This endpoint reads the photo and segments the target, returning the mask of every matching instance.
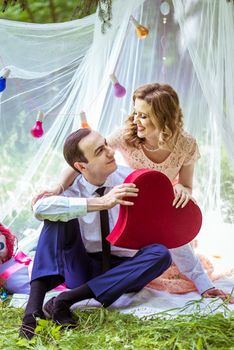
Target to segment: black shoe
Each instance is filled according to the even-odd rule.
[[[34,313],[30,314],[26,314],[23,318],[22,324],[20,328],[19,335],[21,337],[23,337],[27,339],[27,340],[31,340],[35,334],[35,329],[37,325],[37,320],[35,319],[39,318],[37,317],[45,319],[43,312],[41,311],[35,311]]]
[[[56,301],[56,297],[53,297],[45,304],[43,309],[47,318],[52,318],[52,321],[64,326],[69,325],[75,326],[77,323],[75,319],[73,317],[69,306],[66,302],[62,301]]]
[[[54,301],[55,297],[53,297],[50,299],[44,304],[43,309],[45,315],[47,319],[52,319],[54,305]]]
[[[54,302],[54,306],[53,311],[52,320],[57,323],[61,325],[70,325],[75,326],[77,323],[75,319],[74,319],[70,310],[70,307],[66,302],[62,301],[57,301],[59,302]]]

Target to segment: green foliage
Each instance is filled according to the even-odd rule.
[[[124,349],[135,350],[168,350],[172,349],[176,350],[197,350],[201,349],[206,350],[224,350],[233,349],[234,339],[234,313],[230,312],[225,316],[220,313],[213,315],[204,315],[199,312],[187,315],[178,315],[177,317],[166,319],[166,314],[156,315],[150,318],[140,319],[132,315],[125,315],[115,311],[111,311],[101,308],[93,308],[77,310],[75,313],[78,323],[76,328],[68,329],[64,329],[50,321],[44,320],[40,320],[36,329],[37,335],[30,342],[17,336],[24,310],[1,306],[0,308],[0,348],[5,350],[26,349],[46,349],[53,350],[57,349],[66,350],[82,349],[97,350],[120,350]]]
[[[63,22],[68,21],[72,19],[79,18],[86,16],[96,11],[97,4],[96,0],[85,1],[81,0],[69,0],[65,1],[61,0],[29,0],[25,1],[7,1],[8,5],[2,7],[2,11],[1,18],[9,19],[27,22],[46,23]],[[79,7],[79,11],[74,11]]]
[[[45,23],[64,22],[74,19],[85,17],[95,12],[98,5],[98,14],[102,24],[102,33],[111,25],[112,13],[112,0],[69,0],[65,1],[61,0],[6,0],[3,1],[1,18],[27,22]]]

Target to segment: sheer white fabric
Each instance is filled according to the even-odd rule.
[[[194,194],[203,210],[205,218],[215,217],[219,224],[203,226],[220,235],[224,219],[229,222],[230,233],[234,229],[231,204],[221,195],[221,150],[228,153],[229,166],[234,166],[233,142],[234,138],[234,119],[232,114],[234,109],[234,66],[231,61],[234,50],[234,13],[233,4],[225,1],[179,0],[167,1],[170,5],[170,12],[166,17],[168,23],[164,24],[159,0],[141,0],[131,1],[115,0],[113,4],[113,19],[112,26],[104,36],[101,32],[99,19],[96,14],[83,19],[59,24],[39,25],[0,20],[0,69],[6,66],[12,70],[7,82],[7,88],[1,95],[0,137],[1,155],[0,177],[1,181],[1,200],[0,221],[9,226],[21,238],[26,229],[37,228],[39,223],[33,219],[30,209],[30,200],[39,188],[48,188],[48,183],[56,182],[64,165],[62,154],[62,145],[69,132],[80,126],[79,114],[83,109],[86,113],[89,125],[107,135],[119,128],[132,108],[131,96],[136,87],[144,83],[155,82],[167,83],[173,86],[179,95],[185,119],[185,129],[197,139],[201,155],[197,165],[194,184]],[[46,113],[44,124],[45,135],[40,139],[31,138],[30,129],[35,122],[38,109]],[[131,14],[142,24],[150,29],[150,35],[144,40],[138,39],[129,20]],[[128,93],[121,99],[114,97],[109,75],[114,72]],[[221,208],[226,214],[225,218],[221,216]]]

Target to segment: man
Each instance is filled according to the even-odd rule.
[[[80,172],[73,184],[62,196],[54,196],[42,199],[34,205],[34,211],[37,218],[45,221],[39,240],[33,267],[30,295],[21,327],[20,334],[29,339],[33,337],[36,324],[36,317],[43,317],[42,306],[46,292],[65,281],[68,288],[73,289],[63,293],[47,302],[44,308],[46,312],[56,322],[60,324],[76,324],[70,311],[70,306],[76,302],[86,299],[95,298],[105,307],[109,306],[124,293],[138,291],[165,271],[171,265],[171,257],[167,248],[162,245],[153,244],[136,251],[112,246],[109,253],[105,238],[101,239],[103,233],[101,229],[107,228],[108,224],[103,218],[108,209],[109,226],[111,231],[118,217],[119,204],[130,206],[134,204],[124,197],[137,197],[138,191],[134,184],[123,184],[124,179],[133,170],[123,167],[117,168],[114,157],[114,152],[107,144],[104,138],[98,133],[89,129],[80,129],[69,136],[66,140],[64,146],[64,156],[69,165]],[[99,192],[103,190],[103,195]]]

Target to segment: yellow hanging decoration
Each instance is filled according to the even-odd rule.
[[[133,25],[134,25],[136,33],[138,37],[138,38],[143,39],[147,37],[149,33],[149,29],[140,24],[133,16],[130,16],[130,20]]]
[[[80,113],[81,127],[82,128],[89,128],[90,130],[90,127],[87,121],[86,113],[83,111]]]

